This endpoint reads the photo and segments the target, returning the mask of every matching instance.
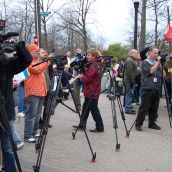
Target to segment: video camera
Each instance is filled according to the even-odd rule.
[[[87,61],[88,63],[86,56],[88,54],[84,53],[83,55],[79,54],[77,54],[77,56],[73,58],[70,64],[70,67],[74,68],[74,70],[78,71],[79,70],[83,71],[86,67]]]
[[[112,64],[112,60],[113,56],[103,56],[101,57],[105,60],[104,61],[105,68],[109,68],[113,66],[111,66]]]
[[[67,56],[65,55],[54,55],[50,57],[47,59],[53,62],[53,63],[57,65],[57,69],[60,69],[58,70],[63,69],[64,69],[64,65],[68,64],[67,63]]]
[[[77,57],[74,58],[71,63],[70,66],[74,68],[76,71],[80,70],[82,71],[86,69],[92,62],[91,63],[87,61],[86,54],[87,56],[86,52],[84,55]],[[111,67],[112,61],[113,56],[100,56],[94,60],[96,61],[100,61],[100,59],[103,59],[104,60],[104,64],[106,68]]]
[[[10,32],[6,33],[0,34],[0,55],[4,53],[2,52],[8,53],[12,53],[16,51],[16,46],[17,42],[14,40],[10,38],[12,37],[19,36],[19,33],[15,32]],[[3,31],[4,30],[6,21],[1,19],[0,22],[0,31]]]
[[[9,32],[5,34],[0,34],[0,54],[2,54],[2,52],[9,53],[15,52],[16,50],[16,46],[17,42],[13,40],[10,40],[10,38],[15,36],[19,36],[19,33],[15,32]]]
[[[159,55],[161,58],[161,62],[162,64],[166,61],[168,54],[163,52],[159,51]]]

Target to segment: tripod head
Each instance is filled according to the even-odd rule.
[[[107,98],[109,98],[109,100],[115,100],[116,98],[120,98],[120,94],[118,93],[114,93],[116,94],[111,94],[107,95]]]

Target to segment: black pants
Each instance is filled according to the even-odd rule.
[[[136,120],[136,124],[134,125],[138,126],[142,126],[143,124],[144,119],[145,121],[145,117],[148,113],[149,122],[150,126],[153,122],[154,123],[158,116],[157,112],[158,110],[160,98],[160,93],[158,91],[154,90],[145,90],[141,92],[141,104],[139,108],[138,113]]]
[[[81,118],[81,125],[84,127],[86,127],[87,120],[90,112],[91,111],[92,116],[96,124],[96,129],[100,130],[104,129],[104,127],[100,112],[98,108],[98,99],[91,99],[86,97],[84,102],[83,104]]]

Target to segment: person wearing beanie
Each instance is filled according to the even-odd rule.
[[[31,45],[28,45],[27,49],[28,49],[31,54],[34,50],[35,51],[39,50],[39,47],[38,46],[34,44],[29,44]]]
[[[39,61],[39,48],[38,46],[34,44],[30,44],[27,48],[31,55],[32,55],[33,59],[31,64],[28,68],[28,70],[30,74],[29,78],[24,82],[25,92],[25,97],[26,109],[25,118],[24,137],[25,142],[34,143],[36,142],[36,137],[39,137],[39,135],[37,132],[37,131],[39,128],[39,122],[40,116],[42,112],[44,98],[47,94],[47,88],[46,81],[45,77],[44,72],[48,67],[50,63],[50,62],[43,63],[34,67],[33,66],[33,65],[38,63]]]

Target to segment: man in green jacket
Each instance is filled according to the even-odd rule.
[[[129,53],[129,57],[127,59],[125,63],[124,77],[125,93],[125,113],[128,114],[135,114],[135,110],[132,109],[132,94],[134,89],[135,81],[135,77],[137,70],[137,66],[135,60],[138,59],[139,55],[139,52],[135,49],[131,49]]]

